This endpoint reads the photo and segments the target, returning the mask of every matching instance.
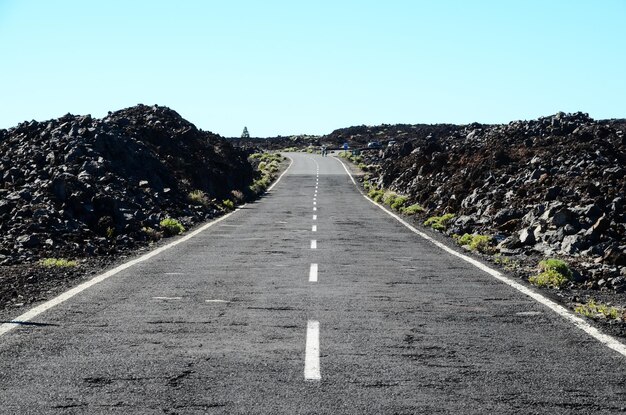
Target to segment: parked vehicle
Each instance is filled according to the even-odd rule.
[[[367,145],[368,148],[377,149],[383,148],[380,142],[376,141],[371,141],[373,142],[369,142]]]

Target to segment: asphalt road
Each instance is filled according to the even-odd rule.
[[[626,358],[597,341],[549,309],[413,233],[362,197],[337,159],[293,153],[293,164],[277,186],[259,202],[247,206],[192,238],[111,277],[0,336],[0,414],[139,413],[290,414],[612,414],[626,412]]]

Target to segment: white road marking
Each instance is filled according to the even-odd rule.
[[[313,200],[316,201],[316,197],[314,197]]]
[[[313,211],[316,211],[317,209],[317,207],[313,207]]]
[[[314,263],[312,263],[310,267],[309,280],[309,282],[317,282],[318,280],[318,264]]]
[[[317,215],[313,215],[312,220],[317,220]]]
[[[516,315],[521,316],[535,316],[543,314],[542,312],[538,311],[527,311],[525,312],[519,312],[515,313]]]
[[[153,299],[160,300],[179,300],[183,298],[181,297],[152,297]]]
[[[572,323],[577,327],[606,346],[626,357],[626,345],[612,336],[604,334],[584,320],[571,312],[569,310],[530,288],[525,286],[520,283],[509,278],[500,272],[468,256],[458,252],[435,240],[423,232],[418,230],[398,216],[372,200],[362,193],[364,198],[397,220],[410,230],[445,251],[471,264],[495,278],[547,307],[565,319]],[[334,158],[341,163],[352,182],[356,185],[356,183],[346,166],[341,160]]]
[[[315,202],[314,200],[313,205],[316,205],[316,201]]]
[[[209,299],[204,301],[207,303],[229,303],[231,302],[227,300],[215,299]]]
[[[165,275],[184,275],[184,273],[178,272],[169,272],[165,273]]]
[[[12,322],[0,324],[0,336],[1,336],[19,326],[24,322],[29,321],[48,310],[68,300],[83,291],[139,263],[144,262],[177,245],[185,242],[218,223],[222,222],[239,211],[245,206],[245,204],[235,210],[211,222],[210,222],[164,246],[157,248],[139,257],[122,264],[117,267],[95,277],[83,283],[78,285],[54,298],[41,304],[14,318]],[[293,159],[290,159],[290,163],[286,170],[279,177],[274,184],[267,189],[267,193],[274,188],[282,178],[289,170],[293,164]]]
[[[311,249],[317,249],[317,241],[315,240],[311,240]]]
[[[304,374],[305,380],[317,381],[321,380],[320,368],[319,333],[319,322],[317,321],[309,320],[307,326],[307,330],[305,352],[305,363]]]
[[[317,227],[316,225],[312,225],[312,232],[317,232]]]

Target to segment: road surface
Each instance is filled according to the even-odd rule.
[[[241,209],[193,237],[100,282],[0,336],[0,414],[70,414],[79,413],[144,414],[580,414],[613,414],[626,412],[626,359],[539,303],[412,232],[360,195],[338,159],[292,153],[293,164],[268,196]]]

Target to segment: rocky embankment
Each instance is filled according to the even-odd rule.
[[[247,153],[237,149],[217,135],[199,130],[168,107],[140,105],[112,113],[102,119],[70,115],[43,122],[25,122],[14,128],[0,131],[0,276],[2,283],[0,302],[17,301],[22,284],[54,271],[32,270],[42,258],[78,259],[115,256],[158,239],[163,235],[160,223],[164,218],[174,218],[186,227],[220,214],[224,209],[223,200],[241,201],[249,195],[249,186],[257,176],[247,157]],[[64,270],[63,275],[76,271]]]
[[[379,163],[380,167],[371,179],[379,186],[408,196],[411,203],[418,203],[425,208],[422,218],[449,213],[455,215],[445,232],[450,235],[479,234],[491,236],[493,244],[501,255],[566,258],[576,271],[576,280],[590,288],[604,288],[621,292],[626,291],[626,120],[595,121],[584,113],[558,114],[529,121],[517,121],[504,125],[489,125],[473,124],[462,126],[443,125],[402,129],[410,133],[390,137],[399,142],[396,146],[369,157],[369,161]],[[394,132],[398,129],[387,127],[369,128],[369,135],[386,138],[386,134],[377,134],[383,128]]]

